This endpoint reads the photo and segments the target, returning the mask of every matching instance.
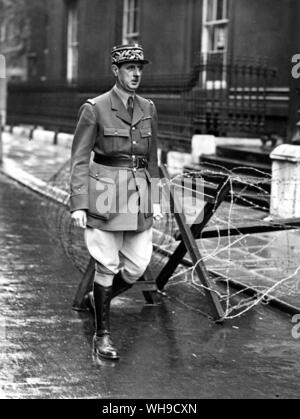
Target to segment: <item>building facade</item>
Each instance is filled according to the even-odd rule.
[[[110,69],[109,53],[112,46],[121,43],[142,42],[148,55],[152,61],[151,72],[155,74],[179,74],[189,72],[196,63],[201,53],[225,59],[229,57],[266,60],[271,65],[278,68],[278,86],[286,85],[290,74],[289,65],[293,47],[293,22],[295,22],[295,12],[299,7],[296,0],[219,0],[49,0],[44,0],[48,7],[48,24],[45,28],[47,32],[48,55],[47,70],[49,79],[58,79],[65,77],[69,80],[98,78],[100,75],[109,73]]]
[[[45,61],[43,56],[46,46],[46,34],[44,30],[47,20],[47,10],[44,3],[39,0],[0,0],[0,53],[5,55],[7,64],[7,75],[10,80],[21,81],[26,81],[32,79],[42,79],[45,74]],[[37,61],[37,54],[39,56]]]
[[[15,21],[24,45],[21,50],[23,73],[22,80],[35,81],[46,83],[64,83],[68,85],[101,85],[102,80],[110,80],[110,51],[112,46],[122,43],[141,42],[152,65],[145,69],[145,83],[148,90],[154,92],[163,90],[171,92],[179,85],[191,85],[190,78],[202,64],[198,85],[221,90],[228,87],[228,68],[227,63],[237,62],[249,66],[254,63],[255,67],[248,70],[247,81],[236,88],[244,89],[252,76],[252,85],[256,84],[257,92],[260,87],[269,89],[264,93],[268,98],[267,113],[272,121],[271,129],[285,136],[289,117],[290,124],[288,130],[291,137],[296,117],[297,96],[290,89],[294,90],[294,83],[291,79],[291,57],[298,52],[297,47],[300,34],[298,27],[299,6],[296,0],[110,0],[18,0],[19,8],[23,13],[26,24]],[[276,79],[253,82],[258,66],[264,69],[266,65],[277,69]],[[209,66],[224,66],[216,77],[203,64]],[[0,54],[7,41],[3,33]],[[0,4],[7,4],[10,0],[1,0]],[[259,102],[257,96],[253,103]]]

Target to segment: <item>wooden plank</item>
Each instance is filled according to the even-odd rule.
[[[145,281],[139,281],[134,284],[134,287],[137,288],[141,288],[141,290],[146,291],[156,291],[157,289],[156,282],[154,281],[149,281],[143,280]]]
[[[217,321],[221,321],[224,316],[224,312],[217,295],[213,290],[210,281],[209,276],[197,245],[190,228],[186,224],[184,215],[180,211],[180,206],[173,187],[167,182],[166,185],[169,190],[168,191],[170,195],[171,202],[174,207],[174,215],[182,235],[182,239],[184,243],[185,247],[188,251],[192,260],[195,271],[198,277],[201,282],[211,310],[213,320]],[[170,179],[167,169],[163,166],[160,167],[163,177],[166,179]]]
[[[269,222],[263,221],[258,222],[256,221],[249,223],[245,223],[229,228],[223,228],[217,229],[214,227],[205,229],[202,233],[201,237],[204,239],[211,238],[233,236],[244,234],[257,234],[262,233],[296,229],[300,227],[300,219],[296,218],[294,219],[278,220]]]
[[[158,302],[157,287],[156,282],[152,276],[150,269],[148,267],[142,278],[135,284],[135,286],[139,286],[141,285],[143,292],[144,297],[148,305],[156,305]]]
[[[192,234],[195,240],[199,239],[203,230],[226,197],[230,190],[230,183],[228,177],[225,177],[216,190],[216,195],[214,201],[210,201],[206,203],[203,209],[199,215],[196,221],[191,228]],[[162,291],[167,283],[169,279],[173,274],[187,252],[187,249],[183,240],[182,235],[175,239],[180,241],[180,243],[171,257],[160,273],[157,279],[157,286],[160,291]]]

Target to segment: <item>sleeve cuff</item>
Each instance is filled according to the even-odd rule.
[[[78,195],[72,196],[70,198],[70,211],[73,212],[77,210],[88,210],[89,208],[89,195],[87,194],[80,194],[82,195]]]

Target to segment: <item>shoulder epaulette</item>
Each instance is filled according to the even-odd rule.
[[[96,101],[93,99],[87,99],[87,101],[85,102],[89,103],[94,106],[96,105]]]

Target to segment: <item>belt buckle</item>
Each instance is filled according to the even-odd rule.
[[[140,168],[146,168],[147,162],[145,158],[144,157],[140,157],[139,162],[140,160]]]
[[[135,172],[138,168],[138,160],[136,156],[134,155],[132,155],[132,167]]]

